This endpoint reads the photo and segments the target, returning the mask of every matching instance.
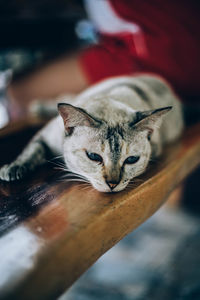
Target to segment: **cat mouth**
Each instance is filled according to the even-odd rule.
[[[118,193],[122,191],[126,188],[126,186],[122,188],[118,189],[120,187],[113,188],[115,189],[111,189],[108,187],[98,187],[93,185],[94,188],[98,191],[102,193],[110,194],[114,194]]]
[[[90,182],[94,189],[98,191],[99,192],[109,194],[114,194],[122,191],[127,187],[128,183],[128,181],[126,182],[119,182],[119,183],[114,185],[110,187],[111,186],[107,184],[107,183],[95,181],[93,180],[91,181],[90,179]]]

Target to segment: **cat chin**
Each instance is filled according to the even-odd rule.
[[[111,193],[112,192],[109,188],[101,187],[93,185],[94,189],[95,189],[99,192],[107,193]]]
[[[94,189],[98,191],[99,192],[107,193],[111,193],[112,192],[109,187],[101,185],[96,185],[98,184],[94,183],[91,182],[92,185]]]

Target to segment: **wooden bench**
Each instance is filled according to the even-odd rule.
[[[128,187],[125,191],[114,194],[99,193],[92,188],[80,183],[62,181],[59,179],[61,174],[59,170],[55,169],[54,161],[42,167],[24,181],[11,184],[0,182],[0,230],[2,235],[0,239],[0,299],[55,299],[65,291],[85,271],[104,253],[158,210],[173,189],[191,173],[200,164],[200,123],[185,130],[183,137],[175,144],[167,146],[161,158],[150,166],[147,172],[137,180],[134,187]],[[31,118],[31,120],[11,125],[0,132],[0,164],[7,162],[19,153],[29,138],[41,125],[40,121]]]

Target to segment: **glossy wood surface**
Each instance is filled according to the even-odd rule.
[[[74,183],[61,180],[61,173],[52,162],[42,167],[21,183],[0,183],[0,230],[1,234],[0,243],[0,299],[55,299],[67,288],[104,253],[130,232],[152,215],[162,204],[170,193],[200,162],[200,123],[186,130],[182,139],[173,145],[167,146],[161,158],[157,161],[152,163],[147,172],[137,180],[134,187],[128,187],[125,191],[114,194],[99,193],[92,188],[80,183]],[[39,128],[40,124],[32,125],[29,121],[29,125],[14,131],[10,131],[5,134],[0,134],[1,164],[10,161],[23,147],[32,134]]]

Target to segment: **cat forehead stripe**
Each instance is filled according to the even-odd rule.
[[[110,125],[107,130],[106,139],[109,139],[110,137],[115,135],[118,134],[122,137],[123,140],[124,138],[124,130],[118,123],[118,125],[114,127],[110,127]]]
[[[110,149],[113,154],[117,154],[116,153],[118,154],[120,152],[120,148],[119,137],[118,135],[112,135],[108,140],[110,147]]]
[[[110,148],[112,160],[116,162],[119,158],[121,154],[121,148],[120,139],[123,139],[124,137],[123,130],[121,126],[117,125],[116,127],[108,127],[107,134],[106,133],[106,138],[108,141]]]

